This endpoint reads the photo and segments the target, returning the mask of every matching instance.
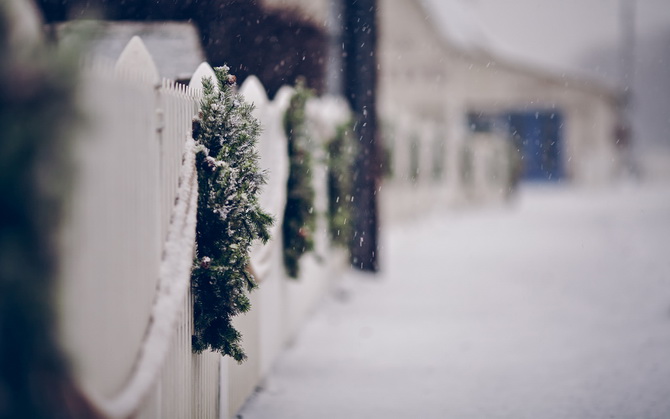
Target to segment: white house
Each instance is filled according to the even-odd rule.
[[[462,148],[468,146],[469,139],[495,136],[503,138],[519,151],[522,164],[519,169],[523,178],[537,180],[566,180],[577,183],[600,183],[612,178],[620,167],[620,152],[615,135],[617,131],[620,96],[617,90],[600,82],[551,72],[505,58],[486,37],[465,3],[452,0],[439,1],[439,7],[429,0],[378,0],[379,49],[379,77],[378,104],[382,121],[393,131],[392,147],[398,155],[398,144],[408,145],[410,138],[428,129],[418,127],[425,122],[441,132],[446,150],[444,168],[447,178],[459,179],[462,171]],[[331,0],[310,1],[296,0],[264,0],[265,5],[273,7],[296,7],[328,31],[332,31],[338,2]],[[410,163],[398,162],[404,171]],[[414,177],[411,173],[400,177]]]

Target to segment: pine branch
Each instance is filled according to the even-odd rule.
[[[265,182],[265,176],[258,166],[258,157],[255,147],[260,131],[259,122],[252,116],[253,106],[244,102],[243,98],[233,90],[235,79],[225,66],[214,69],[217,81],[207,80],[203,82],[204,96],[199,117],[194,123],[193,135],[197,145],[196,163],[199,189],[196,235],[197,254],[192,273],[192,290],[194,297],[194,321],[193,350],[197,352],[210,349],[232,357],[240,363],[247,358],[241,345],[241,335],[232,325],[232,317],[250,310],[250,302],[247,294],[256,287],[255,279],[246,269],[249,263],[249,248],[254,240],[259,239],[264,243],[270,238],[269,230],[274,218],[261,209],[258,199],[261,187]],[[218,83],[218,90],[214,88],[214,82]]]
[[[305,110],[307,101],[313,94],[304,86],[304,82],[299,80],[296,89],[284,118],[284,127],[288,138],[289,170],[289,176],[287,184],[287,200],[282,228],[284,253],[284,265],[290,278],[297,278],[299,274],[299,259],[306,253],[314,249],[314,233],[316,226],[316,218],[314,208],[314,198],[315,194],[312,184],[312,158],[309,148],[311,140],[307,131],[306,116]]]
[[[354,230],[353,225],[353,205],[352,201],[353,187],[354,158],[356,151],[356,144],[352,136],[352,122],[348,121],[337,127],[335,137],[327,144],[328,188],[329,205],[328,210],[329,231],[332,244],[348,249],[352,242]]]

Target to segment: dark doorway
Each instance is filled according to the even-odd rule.
[[[514,112],[508,115],[509,129],[512,138],[522,157],[522,179],[528,180],[558,181],[564,176],[561,146],[563,122],[561,114],[555,111],[531,112]]]

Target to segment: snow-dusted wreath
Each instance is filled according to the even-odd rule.
[[[250,303],[246,293],[256,286],[255,279],[248,269],[249,261],[249,249],[255,238],[265,242],[270,238],[268,230],[273,221],[272,216],[261,210],[258,199],[261,187],[265,182],[265,174],[258,168],[258,155],[255,147],[260,131],[260,124],[252,115],[253,105],[245,103],[241,95],[234,91],[235,77],[229,74],[228,66],[215,68],[216,80],[203,79],[203,96],[200,115],[194,122],[193,136],[196,142],[196,163],[199,189],[196,235],[196,257],[192,271],[192,291],[194,298],[194,325],[193,348],[196,353],[208,348],[230,356],[241,363],[246,357],[240,344],[241,336],[231,323],[232,317],[249,310]]]
[[[330,237],[332,243],[347,250],[352,243],[354,230],[353,225],[353,187],[354,157],[356,153],[356,144],[353,137],[353,121],[347,121],[336,127],[335,135],[327,144],[328,192],[328,220]]]
[[[303,254],[314,249],[314,233],[316,226],[316,215],[314,209],[315,192],[312,183],[312,158],[310,148],[311,140],[307,129],[306,106],[307,101],[312,95],[311,91],[305,87],[304,81],[298,80],[295,92],[290,101],[289,107],[284,116],[284,126],[288,141],[289,169],[289,176],[287,184],[287,200],[282,224],[283,250],[284,265],[290,278],[297,278],[299,274],[299,261]]]

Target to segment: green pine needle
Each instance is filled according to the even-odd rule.
[[[291,100],[284,118],[284,127],[288,138],[289,174],[287,185],[287,201],[282,225],[284,256],[284,263],[288,276],[295,279],[299,276],[299,261],[302,255],[314,249],[314,236],[316,225],[316,213],[314,207],[314,198],[315,194],[312,184],[312,158],[310,150],[310,139],[306,122],[306,103],[313,93],[305,87],[303,81],[299,80],[296,87],[296,91]]]
[[[193,350],[199,352],[208,349],[230,356],[240,363],[247,358],[241,345],[241,334],[232,326],[232,319],[235,315],[246,312],[251,308],[247,293],[256,287],[255,278],[246,270],[249,263],[249,248],[254,240],[259,239],[264,243],[270,239],[269,229],[274,219],[260,208],[258,197],[262,186],[266,183],[264,173],[258,168],[258,157],[255,147],[260,131],[260,124],[252,115],[253,105],[245,103],[242,97],[233,90],[234,80],[228,73],[228,66],[215,68],[217,91],[212,80],[203,80],[204,96],[199,117],[194,123],[193,135],[196,142],[196,162],[199,190],[196,235],[197,254],[192,272],[192,291],[194,298],[194,323]]]

